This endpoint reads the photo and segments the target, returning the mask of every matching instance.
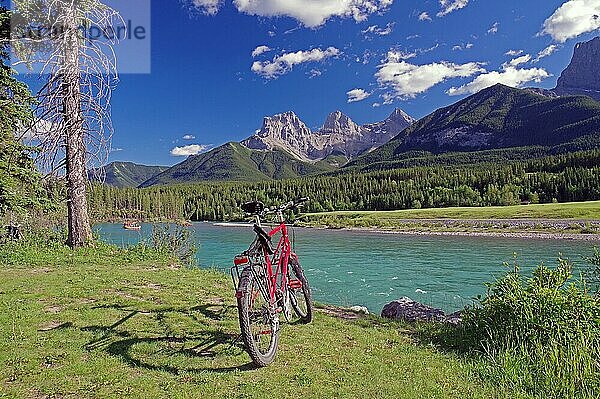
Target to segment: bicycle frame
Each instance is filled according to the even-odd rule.
[[[284,222],[280,222],[280,224],[269,232],[269,237],[272,237],[279,233],[282,233],[274,254],[270,256],[265,248],[262,249],[267,267],[267,272],[269,280],[269,296],[272,303],[276,302],[277,283],[279,276],[281,279],[281,290],[284,291],[287,289],[288,280],[288,267],[290,256],[293,256],[287,231],[287,227]],[[274,271],[273,267],[273,260],[278,261]]]
[[[252,264],[249,255],[257,245],[260,245],[261,254],[261,258],[264,258],[264,262],[268,287],[264,287],[262,283],[260,288],[266,301],[268,299],[271,305],[275,305],[278,299],[276,294],[279,289],[284,295],[288,288],[288,284],[292,284],[294,280],[288,281],[288,269],[290,257],[297,259],[297,255],[292,250],[288,234],[288,228],[280,210],[277,214],[278,225],[268,232],[270,239],[280,233],[281,235],[273,255],[269,254],[267,248],[260,244],[258,237],[250,248],[241,255],[235,258],[234,263],[234,267],[231,272],[234,284],[237,288],[236,280],[234,272],[239,266]],[[255,222],[258,226],[263,227],[259,216],[255,215]],[[244,293],[236,292],[236,297],[240,296]],[[302,288],[294,285],[292,288]],[[280,279],[280,285],[277,284]],[[238,281],[239,279],[239,270],[238,273]]]

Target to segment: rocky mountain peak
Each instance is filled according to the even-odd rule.
[[[588,95],[600,101],[600,67],[598,67],[600,58],[600,37],[597,37],[587,42],[578,43],[575,47],[572,59],[570,64],[562,73],[558,81],[555,91],[561,95]]]
[[[340,111],[336,111],[329,114],[321,130],[326,132],[333,131],[338,131],[349,130],[354,131],[358,129],[358,125],[355,123],[347,116]]]
[[[398,108],[396,108],[390,115],[386,120],[395,122],[400,123],[398,122],[403,122],[411,124],[415,122],[416,120],[410,116],[405,112],[402,110]]]
[[[279,127],[285,129],[294,129],[301,130],[308,129],[295,113],[291,111],[287,111],[287,112],[271,116],[265,117],[263,121],[263,125],[259,133],[266,135],[271,134],[274,127]]]
[[[415,120],[398,108],[386,121],[361,126],[357,124],[349,117],[340,111],[336,111],[329,114],[322,128],[313,133],[300,119],[294,112],[290,111],[264,118],[262,128],[253,135],[240,143],[248,148],[262,150],[282,149],[299,159],[312,161],[321,160],[332,154],[342,154],[349,158],[353,158],[365,152],[378,147],[397,135]]]

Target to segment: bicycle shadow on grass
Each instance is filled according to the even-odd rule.
[[[256,366],[250,362],[238,365],[226,366],[233,360],[237,360],[244,352],[244,347],[238,335],[224,331],[218,322],[224,320],[228,311],[236,306],[220,304],[206,304],[188,308],[161,308],[148,311],[117,304],[94,306],[94,309],[108,309],[123,312],[125,314],[110,325],[93,325],[80,328],[81,331],[94,333],[100,336],[85,345],[87,351],[103,351],[132,367],[165,372],[173,374],[206,372],[225,373],[255,370]],[[181,334],[174,333],[173,318],[180,320],[184,317],[193,325],[189,333]]]

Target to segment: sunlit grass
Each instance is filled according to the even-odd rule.
[[[474,364],[455,355],[441,352],[432,347],[417,345],[401,325],[376,318],[359,321],[347,321],[319,313],[312,325],[284,325],[280,349],[274,366],[255,370],[236,338],[239,331],[232,289],[226,276],[213,271],[179,268],[167,257],[145,249],[121,250],[103,245],[73,252],[57,244],[37,244],[0,246],[0,397],[19,398],[43,397],[106,398],[260,398],[274,396],[285,398],[363,398],[473,398],[512,397],[477,378]]]
[[[369,217],[383,220],[388,219],[431,219],[435,218],[448,219],[569,219],[596,220],[600,219],[600,201],[583,202],[547,204],[537,204],[510,206],[480,207],[462,207],[446,208],[418,209],[391,211],[347,211],[307,214],[308,217],[338,216],[351,218],[356,217]]]

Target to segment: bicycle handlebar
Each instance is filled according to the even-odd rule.
[[[271,214],[275,214],[279,212],[282,212],[286,210],[300,207],[301,205],[310,200],[309,197],[304,197],[291,201],[290,201],[277,207],[273,207],[264,209],[258,216],[263,217]]]

